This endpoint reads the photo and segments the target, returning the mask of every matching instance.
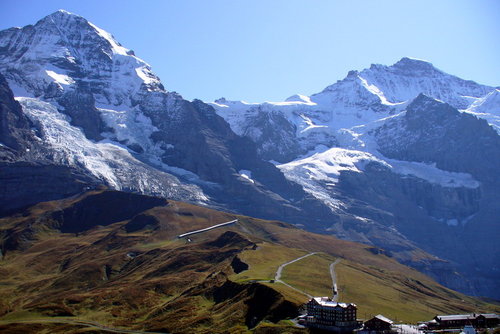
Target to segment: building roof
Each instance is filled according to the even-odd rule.
[[[384,322],[388,323],[392,325],[393,323],[393,321],[380,314],[378,315],[377,315],[373,318],[376,318]]]
[[[312,300],[316,301],[319,305],[327,307],[337,307],[346,308],[350,306],[352,306],[356,307],[356,305],[352,303],[342,303],[334,302],[331,298],[327,297],[314,297]]]
[[[476,316],[471,314],[465,314],[461,315],[439,315],[435,317],[440,321],[462,320],[471,320],[476,318]]]
[[[435,317],[440,321],[464,320],[471,320],[475,319],[480,316],[482,316],[489,319],[498,318],[500,317],[496,314],[492,313],[488,314],[471,314],[451,315],[439,315]]]

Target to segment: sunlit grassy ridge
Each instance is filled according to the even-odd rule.
[[[427,279],[396,272],[389,272],[383,269],[372,266],[361,265],[348,261],[344,261],[335,266],[338,276],[340,295],[340,301],[355,302],[358,306],[358,315],[365,319],[381,313],[394,320],[413,323],[427,319],[429,320],[437,314],[450,314],[476,312],[492,307],[498,310],[498,306],[488,305],[478,300],[445,288]]]

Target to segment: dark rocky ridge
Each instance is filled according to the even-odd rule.
[[[75,169],[64,166],[49,164],[40,164],[20,161],[22,162],[8,163],[0,162],[0,204],[0,216],[12,213],[27,206],[35,204],[39,202],[65,198],[69,196],[81,193],[87,190],[99,186],[99,181],[92,177]]]
[[[487,122],[472,115],[460,112],[448,104],[441,103],[431,98],[421,94],[410,104],[404,117],[387,123],[374,131],[381,153],[388,157],[406,161],[435,162],[438,168],[449,171],[470,173],[478,180],[488,182],[499,182],[497,173],[500,167],[500,137]],[[394,133],[393,129],[400,127],[398,133]]]
[[[117,222],[129,219],[139,213],[157,206],[163,206],[168,204],[164,199],[160,198],[128,193],[113,191],[108,191],[101,193],[91,195],[71,206],[62,210],[53,212],[52,216],[58,229],[64,233],[76,233],[84,231],[99,225],[104,226]]]
[[[215,183],[217,187],[203,188],[213,199],[227,209],[263,218],[284,220],[299,222],[307,216],[306,211],[312,202],[299,186],[290,181],[273,165],[258,156],[255,143],[247,138],[238,136],[234,133],[224,119],[217,115],[212,107],[198,100],[190,102],[173,93],[157,93],[145,95],[139,105],[159,130],[151,136],[157,144],[165,146],[172,144],[173,148],[166,150],[160,159],[167,164],[180,167],[194,173],[203,179]],[[239,177],[239,170],[251,170],[254,183]],[[159,96],[167,102],[160,104],[148,103]],[[322,213],[329,211],[324,208],[315,215],[317,219],[322,219]],[[313,204],[321,207],[320,203]]]
[[[0,73],[0,160],[9,159],[9,156],[13,155],[17,156],[25,154],[30,150],[35,143],[34,137],[31,130],[32,124],[29,119],[25,116],[19,103],[14,100],[14,96],[4,77]]]

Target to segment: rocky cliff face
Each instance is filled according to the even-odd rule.
[[[404,263],[419,269],[447,285],[459,290],[478,293],[471,288],[477,284],[472,277],[467,277],[467,268],[456,269],[463,263],[470,263],[477,254],[473,255],[469,252],[468,245],[463,243],[463,226],[470,223],[471,217],[479,212],[483,207],[480,189],[440,187],[415,177],[402,177],[377,164],[369,164],[363,173],[348,172],[341,176],[337,190],[343,197],[352,199],[345,208],[346,214],[357,217],[358,225],[370,226],[372,230],[389,231],[394,229],[393,234],[400,236],[400,240],[406,240],[406,244],[412,244],[452,262],[446,263],[439,260],[423,263],[410,257],[399,259]],[[402,250],[404,243],[396,243],[394,237],[382,238],[382,232],[368,233],[366,229],[357,229],[357,233],[363,235],[373,244],[395,253]]]
[[[0,156],[2,160],[9,159],[13,159],[13,156],[25,154],[30,150],[35,143],[34,136],[32,132],[32,124],[23,112],[19,103],[15,101],[12,93],[5,78],[0,73]]]
[[[289,161],[300,154],[305,152],[295,134],[297,130],[296,126],[280,113],[274,112],[257,112],[253,117],[249,119],[247,124],[244,129],[242,135],[249,138],[257,144],[259,154],[264,160]]]
[[[464,172],[472,174],[476,179],[487,182],[494,182],[498,181],[497,171],[500,166],[500,137],[492,127],[484,120],[479,120],[472,115],[460,112],[448,104],[441,103],[424,95],[419,95],[408,107],[405,115],[388,122],[373,132],[376,138],[380,153],[388,157],[401,160],[434,163],[441,169],[456,172]]]

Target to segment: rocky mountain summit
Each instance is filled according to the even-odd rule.
[[[282,102],[250,103],[220,99],[212,103],[185,100],[177,93],[167,91],[149,65],[115,40],[112,35],[77,15],[60,10],[29,26],[0,31],[0,73],[6,78],[0,77],[0,167],[2,214],[42,201],[62,198],[104,185],[110,188],[180,200],[258,217],[286,221],[306,229],[372,245],[401,262],[419,269],[448,286],[470,294],[500,298],[497,237],[498,231],[500,181],[498,177],[500,142],[499,90],[444,73],[426,61],[404,58],[392,66],[374,65],[362,71],[352,71],[343,79],[310,96],[295,95]],[[435,256],[418,256],[426,252]]]

